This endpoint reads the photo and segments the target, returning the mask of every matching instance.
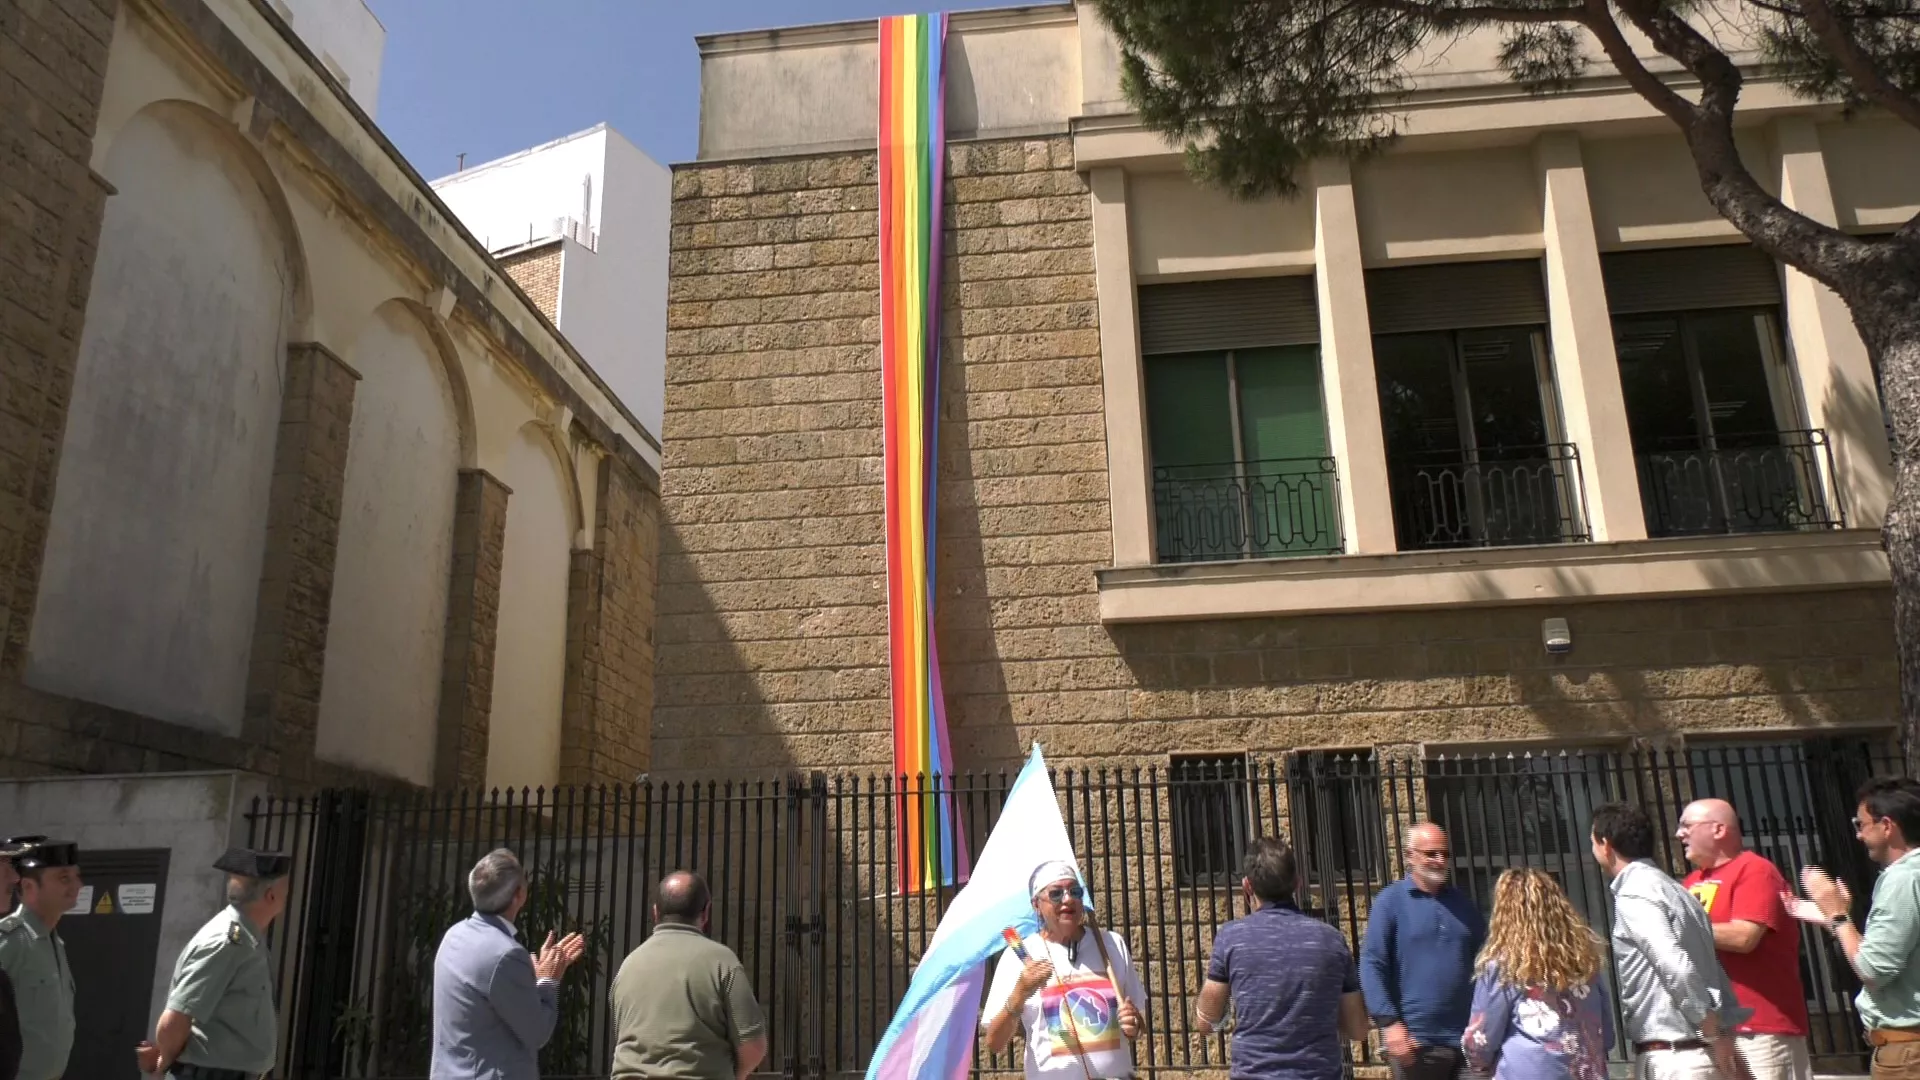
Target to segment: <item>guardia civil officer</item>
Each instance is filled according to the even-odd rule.
[[[0,971],[0,1080],[18,1080],[23,1046],[16,998],[11,979],[4,971]],[[11,904],[13,895],[20,878],[13,865],[13,858],[23,854],[32,846],[48,838],[36,835],[0,839],[0,904]]]
[[[19,1080],[57,1080],[64,1074],[75,1034],[74,983],[64,944],[55,930],[63,914],[75,905],[80,895],[79,849],[75,843],[37,839],[10,860],[19,877],[20,906],[0,921],[0,968],[12,983],[22,1039]]]
[[[265,938],[267,927],[286,910],[290,859],[283,854],[231,848],[212,866],[229,874],[226,890],[228,904],[195,934],[177,959],[165,1009],[157,1022],[154,1042],[139,1044],[137,1055],[141,1072],[180,1080],[255,1080],[274,1066],[276,1051],[276,1019],[271,968]]]

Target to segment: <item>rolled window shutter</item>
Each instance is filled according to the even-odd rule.
[[[1402,333],[1434,330],[1546,324],[1548,317],[1541,262],[1537,259],[1488,262],[1439,264],[1366,271],[1365,279],[1371,331],[1375,334]]]
[[[1318,310],[1313,276],[1306,275],[1141,285],[1138,292],[1142,353],[1148,355],[1318,343]]]
[[[1609,310],[1614,315],[1736,307],[1778,306],[1782,301],[1778,267],[1770,257],[1750,244],[1727,245],[1610,253],[1602,256],[1602,269]]]

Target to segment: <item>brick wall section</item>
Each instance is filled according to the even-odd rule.
[[[598,469],[595,532],[592,549],[573,552],[569,588],[566,695],[563,713],[560,783],[627,783],[650,768],[654,654],[654,597],[659,526],[659,494],[652,484],[620,461],[604,457]]]
[[[962,144],[950,149],[939,508],[938,629],[956,756],[963,767],[1014,762],[1036,738],[1059,759],[1164,760],[1167,753],[1533,739],[1568,740],[1726,730],[1891,723],[1898,703],[1889,589],[1108,627],[1098,621],[1095,571],[1112,562],[1089,200],[1065,139]],[[674,176],[654,772],[887,765],[890,761],[882,507],[876,196],[872,153],[681,167]],[[1539,645],[1541,618],[1569,618],[1574,652],[1549,658]]]
[[[297,775],[313,760],[355,389],[360,376],[322,345],[307,343],[289,346],[250,665],[243,738],[275,748],[287,770]]]
[[[434,782],[436,787],[480,787],[486,778],[491,702],[509,488],[481,469],[462,469],[456,497],[456,512]]]
[[[88,167],[118,0],[79,0],[71,3],[6,4],[0,8],[0,674],[17,675],[23,662],[52,499],[54,477],[108,188]]]
[[[529,297],[548,320],[557,322],[557,310],[559,294],[562,242],[557,239],[548,245],[518,253],[499,259],[501,266]]]

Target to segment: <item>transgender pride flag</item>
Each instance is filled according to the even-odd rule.
[[[1011,926],[1024,938],[1040,928],[1028,891],[1030,874],[1045,861],[1058,860],[1077,866],[1041,750],[1038,744],[1012,786],[999,820],[975,864],[970,879],[944,914],[913,976],[901,1006],[880,1041],[866,1073],[867,1080],[965,1080],[970,1071],[987,960],[1003,947],[1002,931]]]

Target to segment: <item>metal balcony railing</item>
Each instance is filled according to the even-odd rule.
[[[1340,553],[1343,544],[1337,515],[1338,495],[1336,466],[1332,458],[1296,458],[1154,468],[1154,492],[1158,561],[1163,563],[1229,560]]]
[[[1557,443],[1534,446],[1500,447],[1390,457],[1388,464],[1399,550],[1548,544],[1586,541],[1592,537],[1582,499],[1581,469],[1577,451],[1572,444]]]
[[[1666,440],[1636,449],[1636,460],[1648,534],[1655,537],[1815,530],[1844,527],[1845,516],[1833,486],[1834,473],[1830,445],[1824,429],[1715,436],[1710,442],[1697,439]]]

